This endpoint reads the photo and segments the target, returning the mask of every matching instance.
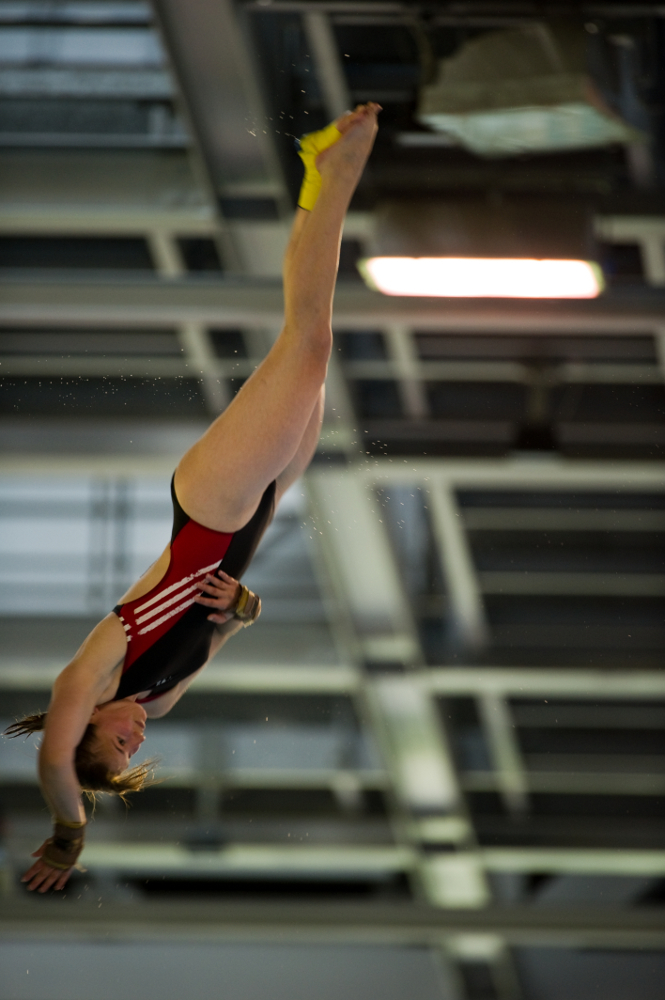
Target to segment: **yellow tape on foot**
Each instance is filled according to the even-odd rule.
[[[316,166],[316,156],[339,140],[341,134],[333,122],[325,128],[321,130],[304,135],[300,141],[299,155],[305,166],[305,173],[298,200],[299,207],[311,211],[317,200],[321,185],[321,176]]]

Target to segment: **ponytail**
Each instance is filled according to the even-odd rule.
[[[27,736],[44,730],[47,716],[47,712],[41,712],[30,715],[27,715],[22,719],[13,723],[4,731],[3,735],[13,738],[22,735]]]

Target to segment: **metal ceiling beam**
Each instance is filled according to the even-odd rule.
[[[115,0],[109,0],[92,4],[75,0],[55,3],[41,0],[17,0],[17,2],[7,3],[0,6],[0,24],[29,24],[34,21],[40,23],[46,21],[54,26],[72,24],[81,25],[122,25],[149,24],[151,19],[149,3],[138,0],[126,0],[120,4]]]
[[[181,232],[185,235],[214,232],[215,212],[188,153],[182,151],[62,150],[34,151],[12,150],[4,152],[0,164],[0,230],[3,234],[30,235],[73,235],[79,233],[96,233],[100,235],[145,233],[153,229]]]
[[[616,851],[597,848],[589,849],[521,848],[486,848],[481,851],[483,862],[490,871],[562,874],[599,874],[619,876],[642,875],[665,875],[665,851],[639,850]]]
[[[490,896],[483,872],[475,858],[452,859],[439,851],[429,854],[421,852],[420,821],[408,819],[424,814],[439,820],[437,847],[449,842],[469,841],[471,826],[464,812],[451,753],[430,698],[410,682],[408,677],[362,677],[357,694],[361,714],[369,719],[387,765],[393,801],[399,804],[399,836],[405,845],[413,845],[415,887],[435,906],[484,906]],[[418,639],[407,611],[408,604],[399,577],[395,574],[387,537],[374,503],[367,506],[367,494],[361,489],[351,507],[353,480],[338,481],[339,489],[331,495],[329,479],[322,490],[317,476],[310,477],[310,489],[316,497],[315,511],[332,525],[323,549],[331,579],[338,582],[339,596],[345,603],[352,592],[347,613],[351,645],[369,666],[385,667],[385,661],[411,663],[421,660]],[[344,544],[336,554],[334,544],[337,539]],[[357,537],[349,539],[349,525]],[[383,618],[389,611],[389,625]],[[377,621],[377,609],[383,613]]]
[[[146,202],[133,204],[130,197],[123,203],[111,203],[101,197],[95,202],[94,193],[88,204],[74,204],[73,195],[66,195],[59,204],[0,204],[0,233],[4,235],[45,237],[52,236],[64,237],[82,235],[103,237],[112,236],[149,236],[152,232],[175,236],[215,236],[216,224],[213,212],[209,206],[197,201],[193,184],[189,206],[185,195],[182,206],[153,203]],[[84,171],[77,170],[77,163],[72,163],[70,177],[74,184],[78,176],[85,184],[94,170],[94,164],[87,165]],[[167,184],[162,190],[166,203],[169,189]]]
[[[332,477],[315,469],[308,474],[309,491],[316,521],[326,526],[325,534],[317,528],[331,579],[337,590],[337,599],[343,606],[357,638],[359,659],[371,662],[422,663],[422,652],[415,625],[399,571],[383,522],[381,509],[375,497],[356,476],[341,471]]]
[[[0,68],[0,94],[4,97],[31,97],[43,99],[70,97],[83,98],[87,100],[102,98],[120,99],[133,98],[144,100],[169,100],[173,95],[173,86],[169,75],[165,70],[124,68],[120,70],[106,69],[90,69],[78,67],[66,68],[12,68]]]
[[[283,317],[282,284],[276,281],[203,279],[166,283],[143,278],[75,279],[59,277],[57,282],[28,274],[23,277],[6,277],[2,284],[0,323],[64,325],[73,324],[168,326],[190,321],[215,324],[278,325]],[[542,334],[644,336],[662,325],[663,300],[656,298],[629,303],[607,297],[588,301],[546,302],[509,301],[500,303],[474,300],[437,300],[383,296],[355,284],[347,284],[339,282],[335,296],[334,325],[338,331],[372,329],[394,323],[405,324],[420,330],[452,331],[458,333],[517,333]]]
[[[155,230],[148,234],[147,239],[148,245],[155,269],[160,276],[166,278],[175,278],[184,276],[187,270],[177,242],[162,230]]]
[[[661,463],[585,461],[582,465],[575,460],[552,456],[541,460],[527,461],[520,458],[447,460],[431,459],[376,460],[370,465],[357,467],[356,474],[366,482],[380,484],[393,481],[410,483],[430,488],[440,482],[456,489],[483,488],[491,490],[516,489],[551,492],[613,490],[620,488],[628,492],[648,490],[663,491],[665,487],[665,469]]]
[[[190,145],[189,137],[177,124],[171,133],[129,133],[101,131],[97,133],[86,133],[13,131],[0,133],[0,148],[9,148],[20,147],[28,149],[46,150],[57,149],[65,150],[76,149],[103,149],[109,151],[128,149],[155,149],[159,150],[174,149],[187,149]]]
[[[202,769],[169,769],[167,773],[159,771],[159,785],[166,788],[179,788],[205,792],[211,795],[214,806],[212,816],[217,814],[219,795],[232,789],[286,790],[291,791],[330,790],[333,794],[353,788],[357,793],[361,803],[363,790],[386,791],[389,784],[387,775],[383,772],[305,769],[301,770],[266,770],[250,768],[229,770],[224,772],[208,768]],[[16,784],[23,786],[37,784],[37,776],[23,771],[12,771],[8,768],[0,770],[0,785],[6,788]],[[178,870],[185,875],[194,871],[185,863],[180,866],[176,856],[169,854],[170,848],[150,861],[149,867],[160,869],[160,858],[164,860],[165,870]],[[140,867],[146,854],[132,854],[130,846],[126,864],[133,868]],[[93,858],[102,858],[102,866],[118,868],[123,865],[107,862],[106,855],[93,854]],[[336,868],[335,849],[332,848],[331,867]],[[222,859],[220,871],[225,870],[226,862]],[[205,866],[196,871],[206,871]],[[93,860],[86,858],[92,864]]]
[[[584,772],[558,771],[525,771],[520,780],[519,790],[525,798],[527,794],[547,794],[592,796],[662,796],[665,792],[665,778],[658,774],[637,772],[639,762],[634,763],[634,772],[618,773],[614,772],[612,762],[608,761],[603,772],[596,770]],[[509,793],[512,797],[512,803],[519,802],[513,792],[516,784],[511,775],[508,781],[505,773],[479,772],[467,772],[461,776],[461,785],[465,791],[482,792],[499,792],[507,803]],[[572,766],[573,761],[562,761],[562,767]],[[510,811],[519,816],[517,805],[513,805]],[[657,765],[662,766],[662,758]]]
[[[300,13],[311,10],[339,16],[345,20],[356,15],[380,21],[384,18],[399,17],[413,21],[414,7],[407,3],[366,0],[271,0],[270,6],[273,11],[287,13]],[[462,25],[469,24],[491,26],[508,23],[513,24],[522,23],[543,16],[541,6],[535,3],[521,5],[523,9],[516,13],[515,4],[498,1],[493,3],[484,3],[482,13],[476,13],[471,6],[460,7],[459,3],[450,3],[447,10],[437,12],[433,19],[435,23]],[[581,4],[579,9],[588,16],[639,17],[656,17],[662,8],[662,2],[628,4],[621,2],[589,3]],[[245,0],[244,5],[249,9],[265,10],[265,0]],[[569,13],[570,5],[563,3],[559,5],[561,13]],[[556,13],[557,4],[549,4],[549,13]]]
[[[263,940],[336,941],[438,945],[464,934],[496,934],[509,944],[519,946],[546,945],[568,947],[659,949],[665,947],[665,929],[658,908],[565,907],[535,908],[531,906],[498,907],[475,910],[448,910],[410,904],[274,903],[221,904],[202,900],[195,903],[161,901],[154,903],[107,901],[101,909],[96,902],[63,908],[60,898],[16,898],[0,901],[0,926],[5,940],[58,940],[114,938],[120,933],[130,940]]]
[[[352,695],[357,693],[360,683],[360,675],[355,668],[343,665],[332,667],[317,664],[294,667],[283,665],[279,667],[248,664],[237,665],[212,662],[205,672],[196,678],[190,689],[196,693],[226,693],[290,695]],[[0,690],[48,690],[62,668],[62,661],[55,659],[49,664],[34,664],[22,658],[5,658],[0,659]]]
[[[568,704],[553,700],[552,704],[548,704],[514,705],[512,711],[516,724],[523,727],[551,729],[555,725],[568,729],[576,729],[661,730],[665,729],[665,704],[657,705],[634,705],[629,703],[581,704]]]
[[[415,864],[414,853],[403,847],[350,845],[319,845],[236,844],[218,849],[193,851],[184,846],[160,843],[131,844],[126,842],[110,843],[94,842],[86,846],[85,860],[92,870],[122,872],[126,877],[137,876],[143,878],[168,874],[199,879],[276,877],[289,879],[325,877],[331,878],[384,876],[410,868]]]
[[[510,378],[504,378],[505,372],[498,370],[503,366],[492,363],[476,362],[465,363],[461,366],[436,363],[404,367],[400,360],[394,367],[383,363],[354,363],[343,366],[347,375],[353,379],[398,380],[404,413],[408,416],[423,421],[428,419],[425,382],[429,380],[462,381],[507,381],[528,384],[529,374],[526,369]],[[187,373],[181,370],[185,359],[129,359],[119,354],[110,357],[58,356],[53,354],[41,355],[36,352],[12,355],[3,361],[3,375],[29,375],[37,373],[52,375],[109,375],[113,374],[166,376]],[[588,372],[578,373],[573,380],[562,378],[562,383],[605,384],[661,384],[664,376],[657,365],[600,365],[587,365]],[[157,273],[166,278],[182,277],[186,272],[177,243],[163,231],[155,230],[148,233],[148,242]],[[250,374],[253,366],[246,372],[241,371],[243,360],[233,363],[214,358],[211,362],[222,375],[231,370],[231,363],[240,366],[233,374]],[[347,422],[353,419],[350,413]]]
[[[655,286],[665,286],[665,221],[664,217],[634,216],[608,216],[597,218],[595,224],[596,233],[598,237],[613,243],[637,243],[641,248],[644,271],[647,282]]]
[[[173,473],[174,463],[178,461],[182,453],[178,454],[166,452],[165,454],[122,455],[112,454],[43,454],[39,455],[6,453],[0,456],[0,470],[4,475],[37,476],[61,476],[65,475],[92,477],[103,479],[138,476],[153,477],[168,481]],[[205,428],[205,423],[201,427],[201,434]]]
[[[206,691],[243,692],[298,694],[353,694],[357,692],[361,676],[356,669],[348,666],[330,667],[319,665],[311,667],[282,667],[277,671],[272,667],[245,665],[238,667],[217,665],[213,663],[193,683],[192,690]]]
[[[516,504],[513,508],[493,508],[466,507],[461,510],[466,530],[481,531],[502,531],[519,532],[544,531],[617,532],[640,533],[665,531],[665,512],[658,510],[612,510],[590,509],[568,510],[557,508],[527,508]]]
[[[373,682],[368,693],[380,714],[386,734],[396,792],[405,808],[416,815],[431,814],[448,818],[460,812],[461,798],[450,751],[445,742],[434,707],[428,697],[409,681],[409,677],[385,677]]]
[[[510,707],[506,699],[499,696],[495,693],[485,693],[477,699],[478,710],[487,741],[495,772],[496,785],[510,814],[517,817],[524,816],[528,811],[528,785],[525,765],[517,738]]]
[[[250,49],[243,35],[234,6],[229,0],[199,0],[195,5],[183,0],[152,0],[164,39],[196,132],[213,185],[218,194],[239,194],[244,186],[274,198],[284,216],[290,215],[292,210],[277,153],[272,142],[268,117],[264,108]]]
[[[410,327],[402,327],[398,341],[400,354],[395,353],[392,343],[393,361],[346,361],[343,368],[349,376],[358,379],[388,380],[401,377],[400,387],[404,389],[415,381],[419,394],[412,403],[413,396],[405,393],[402,400],[404,412],[414,418],[425,418],[427,407],[418,396],[425,390],[421,382],[432,380],[467,382],[485,381],[515,383],[527,383],[533,378],[533,371],[529,365],[508,361],[475,360],[455,361],[422,361],[412,356],[405,343],[412,339]],[[547,386],[575,383],[590,384],[650,384],[663,382],[663,374],[657,364],[605,363],[557,363],[553,361],[547,372]],[[396,329],[390,326],[385,329],[387,337]]]
[[[665,698],[665,674],[658,671],[613,671],[599,670],[516,668],[486,668],[465,666],[461,669],[449,668],[432,668],[417,675],[418,682],[435,695],[459,696],[493,692],[515,698],[542,697],[562,697],[582,700],[615,699],[636,700]]]
[[[192,376],[198,368],[191,371],[185,358],[148,358],[98,357],[92,356],[66,357],[34,355],[30,356],[12,356],[2,359],[2,377],[93,377],[100,378],[112,376],[162,378],[171,378]],[[231,363],[214,365],[214,374],[231,376]],[[239,373],[234,370],[234,375]]]
[[[426,419],[431,415],[420,361],[417,355],[417,348],[410,329],[403,325],[389,324],[385,330],[385,340],[392,361],[382,366],[390,373],[387,377],[392,378],[397,374],[399,379],[398,385],[403,411],[406,416],[413,419]],[[355,365],[345,365],[345,370],[354,369]],[[359,378],[367,377],[364,373]]]
[[[528,595],[552,595],[660,597],[665,597],[665,574],[626,573],[606,572],[593,573],[565,571],[557,572],[523,571],[480,572],[478,576],[482,593],[487,594]]]
[[[436,696],[474,696],[486,693],[515,698],[560,698],[594,702],[606,700],[609,704],[618,701],[665,700],[665,675],[659,671],[629,671],[581,670],[566,668],[489,668],[466,665],[462,668],[431,667],[424,671],[410,671],[408,681]],[[358,691],[361,680],[360,674],[352,666],[327,667],[319,665],[276,668],[250,664],[213,664],[192,684],[192,690],[200,693],[229,692],[253,694],[333,694],[352,695]],[[44,690],[49,688],[62,667],[61,661],[31,663],[24,658],[4,657],[0,662],[0,690]]]
[[[478,651],[487,645],[491,636],[482,599],[482,593],[461,514],[454,491],[444,483],[436,483],[428,489],[427,498],[431,515],[433,531],[445,580],[446,593],[449,599],[452,622],[456,642],[461,648]]]
[[[328,116],[331,120],[340,117],[346,111],[351,109],[351,97],[339,56],[333,28],[328,14],[324,11],[311,9],[304,12],[303,19],[305,34],[314,59],[314,66]]]
[[[465,813],[452,753],[431,698],[406,676],[380,676],[365,677],[358,696],[381,748],[390,778],[392,796],[400,815],[399,830],[405,844],[413,844],[413,884],[431,904],[443,907],[474,907],[486,905],[491,895],[482,869],[474,855],[453,856],[439,849],[449,835],[457,843],[463,830],[467,842],[472,830]],[[330,526],[319,536],[329,575],[345,608],[353,647],[370,669],[385,670],[386,662],[394,666],[419,664],[422,660],[421,646],[381,512],[373,493],[352,473],[330,476],[313,471],[308,477],[310,494],[314,502],[315,520]],[[421,851],[417,818],[424,815],[442,820],[449,825],[438,832],[445,837],[435,852]]]
[[[186,360],[185,364],[191,374],[198,374],[209,412],[215,415],[220,414],[232,400],[226,379],[217,366],[217,360],[205,327],[196,322],[184,323],[179,332],[179,338]],[[236,364],[234,374],[236,378],[240,373]],[[233,363],[226,368],[229,372],[233,370]]]

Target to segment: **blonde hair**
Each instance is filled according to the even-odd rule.
[[[96,747],[96,727],[89,723],[75,751],[74,766],[81,789],[94,801],[98,792],[104,792],[117,795],[125,801],[128,793],[137,792],[154,783],[151,776],[157,761],[152,759],[118,774],[111,772],[106,764],[98,758],[98,751]],[[23,735],[27,736],[44,730],[47,717],[47,712],[38,712],[15,722],[4,731],[4,735],[13,738]]]

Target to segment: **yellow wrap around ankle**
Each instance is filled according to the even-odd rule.
[[[309,211],[314,207],[320,190],[322,179],[315,162],[319,153],[333,145],[340,138],[341,134],[334,123],[321,130],[304,135],[300,141],[299,155],[305,166],[305,173],[298,200],[298,206]]]

